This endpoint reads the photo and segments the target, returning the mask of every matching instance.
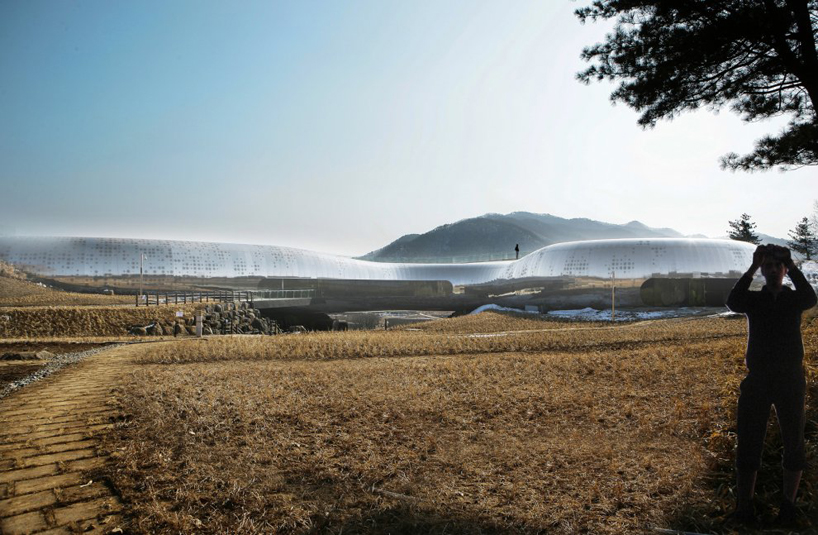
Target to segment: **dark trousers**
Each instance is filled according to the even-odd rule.
[[[770,407],[774,405],[779,423],[784,450],[782,466],[787,470],[798,471],[806,468],[804,441],[806,383],[803,370],[796,372],[772,375],[752,372],[742,381],[737,414],[737,424],[738,446],[736,462],[738,470],[755,471],[759,469],[770,411]]]

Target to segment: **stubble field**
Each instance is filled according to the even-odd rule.
[[[39,285],[25,279],[25,277],[10,266],[0,261],[0,307],[52,306],[56,305],[69,306],[84,306],[88,305],[107,306],[122,304],[133,304],[135,299],[131,296],[120,296],[66,292]]]
[[[136,533],[643,533],[657,527],[732,534],[723,521],[731,508],[734,408],[743,368],[745,321],[716,318],[659,321],[614,326],[526,321],[488,312],[478,316],[427,323],[419,330],[309,334],[272,337],[216,338],[150,345],[142,355],[139,368],[115,394],[125,418],[105,439],[115,461],[105,473],[130,512],[130,530]],[[763,514],[770,516],[777,501],[780,456],[777,432],[771,429],[758,491]],[[813,316],[804,322],[810,397],[808,432],[810,458],[815,459],[818,327]],[[816,474],[807,472],[801,494],[801,525],[816,524]]]
[[[159,320],[167,324],[174,322],[176,312],[180,310],[189,317],[197,310],[203,308],[201,304],[183,304],[146,307],[134,307],[134,296],[120,296],[74,293],[46,287],[31,282],[9,265],[0,261],[0,355],[4,352],[3,341],[21,342],[26,341],[42,342],[48,339],[73,342],[128,337],[129,328],[136,325],[143,326]]]

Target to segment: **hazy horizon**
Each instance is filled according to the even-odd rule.
[[[43,234],[20,233],[13,229],[0,226],[0,237],[6,236],[13,237],[48,237],[87,238],[149,239],[179,241],[193,241],[253,245],[264,245],[279,246],[279,243],[258,241],[252,242],[237,240],[224,240],[220,241],[207,239],[190,240],[178,238],[149,236],[143,237],[129,236],[116,233],[108,235],[82,235],[59,233]],[[439,227],[457,223],[465,220],[494,215],[507,216],[512,214],[485,213],[473,218],[466,218],[408,234],[421,235],[435,230]],[[369,251],[353,254],[332,253],[347,257],[359,257],[378,250],[389,245],[398,239],[407,235],[401,235]],[[680,237],[685,238],[729,239],[726,232],[721,235],[713,236],[707,236],[702,234],[686,235]],[[625,226],[632,223],[643,223],[636,220],[623,223],[614,223],[599,221],[601,223]],[[654,230],[677,230],[667,227],[648,227]],[[325,251],[301,247],[296,248],[322,253],[328,253]],[[786,239],[788,237],[770,236],[777,239]],[[555,214],[535,214],[542,215],[560,217]],[[571,218],[596,221],[592,218]],[[649,239],[659,239],[657,236]],[[569,240],[573,241],[586,241],[584,240]],[[764,232],[759,234],[767,236]],[[561,240],[555,243],[563,243]],[[533,251],[523,251],[527,253]]]
[[[784,122],[746,124],[729,111],[716,115],[703,109],[645,131],[636,126],[637,113],[623,106],[611,107],[608,84],[581,85],[574,75],[586,65],[578,58],[582,48],[602,39],[609,26],[579,24],[572,11],[588,2],[518,2],[512,10],[500,2],[484,0],[400,3],[362,0],[349,3],[248,1],[237,5],[214,1],[110,3],[100,1],[1,3],[0,11],[0,163],[0,226],[22,235],[63,235],[167,239],[282,245],[354,257],[379,248],[406,234],[426,232],[440,225],[489,213],[524,211],[622,224],[635,220],[654,228],[670,227],[686,235],[725,236],[729,221],[749,212],[761,233],[784,239],[801,217],[811,215],[818,192],[818,168],[750,174],[721,171],[718,158],[729,152],[747,152],[761,135],[777,131]]]

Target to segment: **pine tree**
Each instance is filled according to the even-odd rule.
[[[806,260],[811,260],[812,256],[818,252],[818,237],[810,221],[807,217],[803,217],[793,230],[789,231],[789,235],[791,239],[788,243],[789,247],[793,250],[804,256]]]
[[[758,236],[754,231],[756,224],[751,221],[751,217],[744,212],[739,219],[728,222],[730,227],[728,234],[729,238],[734,240],[747,242],[755,244],[759,244],[760,240]]]
[[[622,102],[640,112],[639,125],[652,128],[660,119],[672,119],[689,110],[730,108],[749,122],[780,116],[789,117],[791,122],[777,135],[767,135],[758,141],[754,151],[744,156],[731,153],[722,158],[722,166],[733,170],[763,170],[775,167],[786,169],[818,164],[818,12],[818,0],[593,0],[590,5],[575,10],[580,21],[614,20],[616,25],[603,42],[585,48],[581,56],[593,65],[578,74],[580,81],[605,80],[619,83],[610,96],[614,102]]]

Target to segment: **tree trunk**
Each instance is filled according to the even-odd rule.
[[[808,0],[787,0],[787,5],[791,11],[797,27],[798,40],[801,50],[802,72],[801,79],[813,105],[813,112],[818,108],[818,54],[814,34],[814,30],[809,11]]]

